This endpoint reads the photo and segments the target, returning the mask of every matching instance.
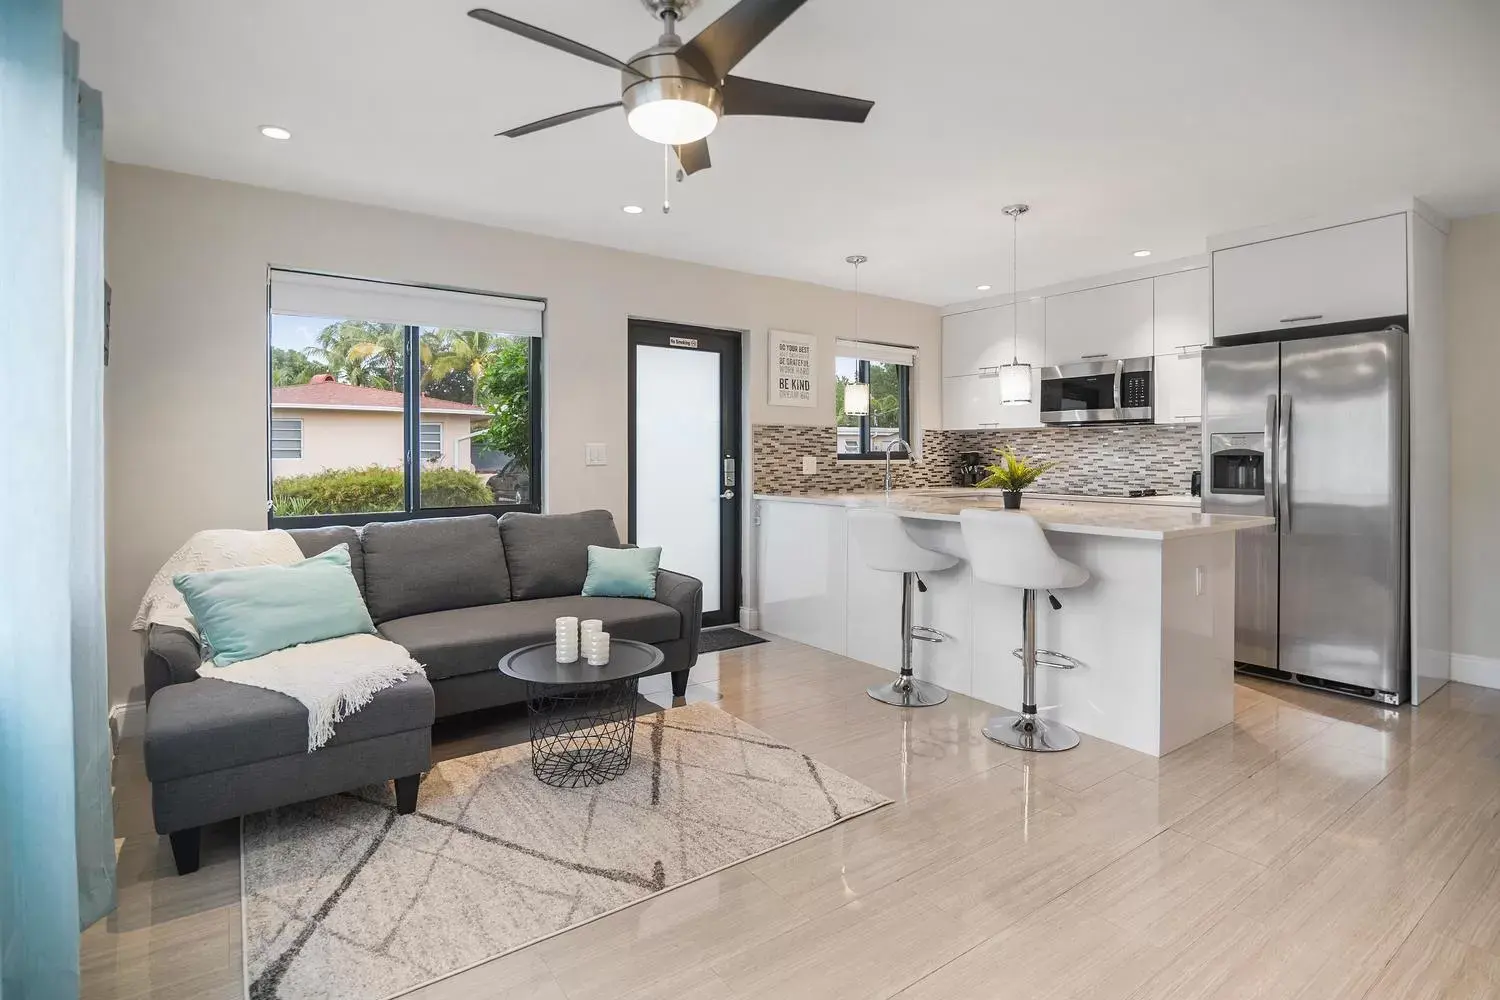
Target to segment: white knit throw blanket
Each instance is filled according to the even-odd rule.
[[[304,704],[308,714],[308,752],[321,748],[333,737],[335,725],[370,703],[376,693],[424,670],[403,647],[375,635],[361,634],[299,645],[221,668],[206,660],[201,666],[199,675],[282,693]],[[153,623],[182,629],[198,636],[196,626],[172,580],[176,574],[255,566],[292,564],[305,558],[288,532],[217,529],[195,533],[157,572],[143,599],[131,628],[142,633]]]

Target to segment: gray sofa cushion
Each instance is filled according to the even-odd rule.
[[[375,623],[413,615],[503,602],[511,598],[507,562],[496,519],[488,514],[472,516],[367,524],[362,533],[367,604]]]
[[[171,685],[157,692],[149,703],[144,749],[148,778],[159,782],[283,756],[297,755],[307,758],[307,708],[287,695],[203,676],[195,681]],[[435,714],[432,689],[426,678],[416,675],[376,694],[368,705],[336,725],[334,738],[324,748],[431,726]]]
[[[339,544],[348,544],[352,572],[362,597],[365,592],[364,563],[363,549],[359,533],[355,528],[344,526],[330,526],[314,528],[291,529],[287,532],[292,536],[304,556],[313,557]]]
[[[555,636],[555,619],[564,616],[600,619],[612,637],[651,643],[680,639],[683,625],[678,612],[663,604],[644,599],[571,596],[518,602],[497,606],[464,608],[403,618],[383,623],[378,627],[385,637],[405,647],[424,666],[431,681],[498,669],[498,660],[507,653],[533,643],[552,642]]]
[[[499,519],[510,575],[511,597],[519,601],[581,594],[587,574],[587,549],[589,545],[620,547],[619,537],[611,514],[603,509],[570,514],[531,514],[510,511]]]

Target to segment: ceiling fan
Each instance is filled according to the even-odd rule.
[[[641,0],[661,21],[665,30],[655,45],[624,61],[570,39],[483,8],[468,11],[470,17],[590,61],[621,71],[623,92],[619,101],[573,110],[496,134],[516,138],[623,106],[631,129],[649,141],[674,146],[683,170],[690,175],[711,165],[706,138],[724,115],[759,115],[863,123],[874,102],[734,76],[729,72],[807,0],[741,0],[685,45],[676,32],[677,23],[697,6],[701,0]]]

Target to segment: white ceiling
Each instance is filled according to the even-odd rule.
[[[727,119],[710,139],[715,167],[673,188],[674,213],[661,216],[661,149],[633,135],[617,112],[517,140],[491,138],[493,131],[618,96],[618,74],[467,19],[468,0],[66,0],[66,27],[82,43],[84,77],[106,93],[106,153],[114,160],[435,214],[755,272],[848,286],[847,254],[868,253],[861,284],[874,292],[938,304],[973,298],[979,282],[1009,288],[1010,230],[1000,206],[1023,199],[1035,209],[1022,223],[1022,288],[1135,266],[1132,250],[1149,247],[1157,260],[1202,252],[1208,234],[1417,195],[1453,216],[1500,209],[1500,2],[1485,0],[811,0],[736,70],[743,75],[875,100],[866,126],[754,118]],[[493,8],[625,58],[655,41],[657,26],[636,0],[486,0]],[[730,0],[708,0],[681,28],[688,37],[730,6]],[[290,127],[295,140],[277,144],[257,134],[266,122]],[[639,217],[620,212],[627,202],[648,207]]]

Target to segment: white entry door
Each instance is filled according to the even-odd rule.
[[[630,463],[631,502],[629,536],[636,545],[662,547],[662,567],[698,578],[703,584],[704,625],[730,624],[738,620],[741,491],[740,442],[740,344],[737,335],[633,320],[630,327],[631,458]]]

